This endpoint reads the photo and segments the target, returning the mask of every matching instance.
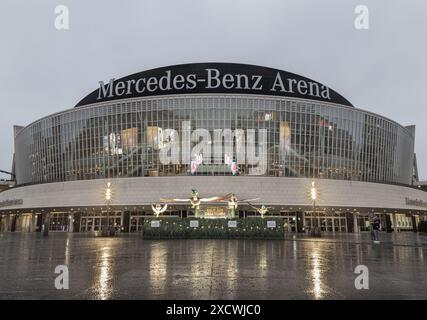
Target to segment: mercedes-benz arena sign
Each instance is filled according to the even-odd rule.
[[[298,98],[310,99],[351,106],[350,102],[340,95],[323,84],[289,72],[258,66],[242,64],[224,63],[199,63],[195,64],[187,64],[158,68],[134,74],[118,79],[111,79],[107,81],[99,81],[99,88],[80,101],[77,106],[127,98],[176,94],[219,93],[248,94],[283,96]]]

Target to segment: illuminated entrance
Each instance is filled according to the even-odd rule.
[[[250,201],[255,201],[260,199],[247,199],[243,200],[239,199],[234,193],[230,193],[223,196],[208,197],[206,198],[199,196],[199,192],[195,189],[192,189],[191,196],[188,198],[164,198],[160,199],[164,206],[163,208],[167,208],[168,203],[189,203],[194,211],[196,218],[235,218],[240,203],[246,203],[250,206],[255,209],[263,216],[268,213],[269,208],[264,206],[257,208],[250,204]],[[154,214],[158,217],[160,215],[162,204],[153,204],[152,206]],[[217,206],[211,206],[214,202]]]
[[[98,212],[94,213],[88,213],[82,216],[80,220],[80,232],[85,232],[100,231],[102,226],[107,218],[107,212],[103,212],[101,213]],[[109,212],[108,214],[110,227],[114,227],[119,230],[123,224],[123,217],[122,212]]]
[[[317,219],[317,224],[320,228],[321,232],[347,232],[347,221],[346,217],[344,213],[337,213],[333,214],[328,212],[320,211],[308,211],[304,213],[304,226],[307,231],[310,231],[312,227],[316,225],[316,221]]]

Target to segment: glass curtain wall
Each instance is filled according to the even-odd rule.
[[[283,177],[303,177],[410,184],[414,142],[414,138],[409,130],[390,120],[358,109],[316,102],[304,102],[286,98],[238,96],[202,96],[198,95],[163,98],[141,98],[133,100],[78,108],[41,119],[22,130],[15,139],[17,177],[19,184],[41,183],[108,178],[183,175],[253,175]]]

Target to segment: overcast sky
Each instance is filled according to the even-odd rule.
[[[416,150],[421,178],[427,179],[427,50],[427,0],[421,0],[207,0],[123,0],[119,1],[95,0],[86,1],[16,0],[0,0],[0,118],[1,142],[0,169],[10,170],[13,150],[13,124],[26,125],[43,116],[73,107],[81,98],[98,87],[98,80],[108,80],[151,68],[183,63],[213,61],[257,64],[294,72],[326,84],[341,94],[356,106],[388,117],[404,125],[416,124]],[[59,31],[54,27],[55,7],[61,4],[68,5],[70,16],[70,29]],[[370,13],[369,30],[356,30],[354,8],[359,4],[367,5]]]

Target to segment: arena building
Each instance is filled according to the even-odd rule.
[[[380,115],[356,108],[346,99],[322,83],[288,72],[259,66],[227,63],[195,63],[159,68],[108,81],[100,81],[97,89],[81,100],[74,108],[45,117],[25,127],[15,127],[14,187],[0,193],[0,225],[2,231],[41,231],[43,224],[52,231],[85,232],[98,231],[108,215],[108,223],[123,232],[139,232],[146,217],[152,217],[156,207],[164,209],[163,216],[230,218],[229,194],[234,194],[237,201],[235,214],[244,219],[256,216],[263,205],[269,210],[268,215],[282,218],[287,232],[306,232],[316,224],[325,232],[358,232],[368,230],[369,219],[374,214],[381,218],[383,229],[389,231],[416,230],[418,222],[427,218],[427,193],[419,186],[414,149],[415,127],[401,125]],[[196,208],[191,202],[192,190],[197,190],[201,204]]]

